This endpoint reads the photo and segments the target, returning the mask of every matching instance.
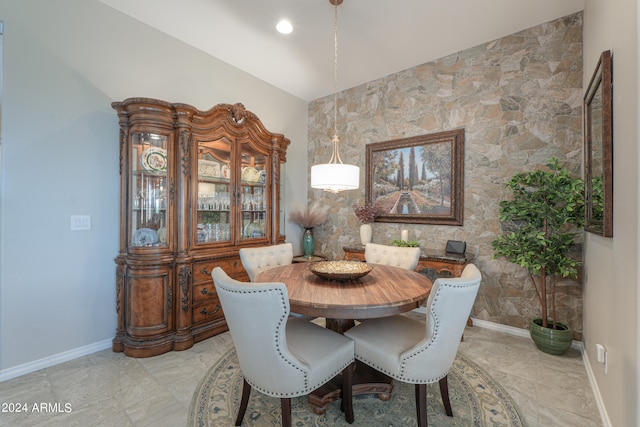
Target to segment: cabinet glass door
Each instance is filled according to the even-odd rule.
[[[231,238],[231,214],[233,207],[233,197],[231,183],[233,178],[231,164],[231,142],[225,138],[212,141],[199,141],[197,147],[197,196],[196,217],[197,233],[196,240],[197,244],[205,244],[219,242],[229,242]]]
[[[268,156],[257,151],[247,143],[241,143],[241,176],[239,181],[240,193],[240,226],[238,232],[240,240],[264,238],[268,235],[270,204],[270,195],[268,183]]]
[[[167,219],[167,168],[168,164],[167,153],[169,137],[165,135],[150,133],[132,134],[131,140],[132,144],[130,202],[131,227],[130,246],[135,247],[152,247],[167,246],[167,229],[169,225]]]

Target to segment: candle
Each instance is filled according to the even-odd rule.
[[[405,242],[409,241],[408,240],[408,230],[404,229],[401,232],[401,240]]]

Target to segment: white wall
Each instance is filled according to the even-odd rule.
[[[115,332],[115,259],[118,250],[119,160],[117,116],[109,104],[130,97],[149,97],[190,104],[206,110],[216,104],[241,102],[261,119],[268,130],[284,134],[291,139],[286,170],[286,204],[306,199],[307,195],[307,103],[134,20],[94,0],[30,0],[26,2],[0,0],[0,21],[4,22],[4,90],[2,128],[0,238],[0,372],[74,349],[108,345]],[[87,214],[92,216],[92,229],[88,231],[70,231],[71,214]],[[299,242],[300,238],[291,232],[288,240]],[[287,225],[286,232],[299,231]],[[229,42],[222,34],[220,43]]]
[[[604,238],[586,232],[584,260],[584,347],[611,425],[616,426],[637,426],[639,421],[638,414],[638,344],[638,254],[638,143],[638,18],[636,2],[631,0],[587,0],[584,12],[584,87],[586,88],[602,51],[611,50],[613,55],[613,71],[614,91],[613,95],[614,149],[614,238]],[[606,374],[603,366],[596,361],[595,347],[596,343],[604,345],[608,352],[608,368]]]

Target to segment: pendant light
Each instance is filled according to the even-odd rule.
[[[359,189],[359,167],[354,165],[343,164],[339,152],[339,138],[337,128],[337,81],[338,59],[338,6],[344,0],[328,0],[334,7],[334,134],[332,139],[333,149],[331,158],[328,163],[315,165],[311,167],[311,187],[335,193],[345,190]]]

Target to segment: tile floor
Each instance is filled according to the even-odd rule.
[[[0,412],[0,426],[83,426],[137,426],[176,427],[185,426],[191,399],[195,389],[205,373],[231,343],[230,335],[225,333],[197,344],[187,351],[169,353],[151,358],[135,359],[105,350],[11,380],[0,383],[0,402],[26,404],[27,412],[17,413]],[[506,334],[479,327],[467,328],[459,351],[480,366],[502,385],[515,401],[527,426],[585,427],[602,425],[580,353],[572,348],[565,356],[551,356],[536,350],[530,339]]]

